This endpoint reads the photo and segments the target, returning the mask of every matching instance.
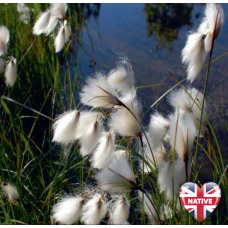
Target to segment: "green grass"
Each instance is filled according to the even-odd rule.
[[[47,8],[49,4],[29,4],[34,9],[29,26],[19,23],[19,15],[16,10],[16,4],[0,4],[0,24],[6,25],[10,30],[11,35],[9,53],[18,59],[19,64],[18,69],[18,81],[12,89],[5,87],[3,75],[0,75],[0,92],[1,96],[0,113],[0,184],[9,181],[16,185],[20,196],[19,201],[15,203],[11,202],[0,194],[0,224],[53,224],[50,212],[52,207],[58,200],[61,195],[74,192],[81,193],[87,186],[95,188],[96,184],[94,177],[95,172],[91,169],[89,161],[79,155],[79,146],[76,142],[67,147],[55,145],[52,141],[52,132],[51,128],[55,115],[79,106],[78,91],[82,85],[77,82],[81,80],[80,69],[80,56],[82,45],[83,30],[77,34],[80,39],[78,46],[76,73],[71,75],[68,60],[69,45],[66,45],[65,50],[59,55],[54,53],[53,39],[46,39],[43,35],[36,38],[32,35],[32,26],[40,10]],[[228,206],[227,163],[222,152],[214,130],[209,121],[207,120],[211,133],[211,140],[202,139],[195,142],[198,147],[198,154],[203,153],[210,162],[210,180],[219,184],[222,191],[222,199],[214,213],[201,223],[197,221],[185,211],[178,212],[170,202],[170,205],[175,215],[172,219],[161,221],[162,224],[228,224]],[[157,182],[157,170],[149,175],[142,175],[137,161],[143,159],[131,142],[132,138],[123,137],[117,139],[117,144],[126,146],[130,155],[131,165],[139,184],[147,189],[152,189],[151,194],[157,207],[165,203],[164,194],[160,194]],[[138,210],[141,206],[133,191],[129,196],[132,208],[129,221],[134,224],[148,224],[148,218]],[[71,22],[75,19],[75,26],[83,28],[87,18],[84,5],[76,5],[67,11]],[[193,165],[195,169],[189,180],[199,184],[200,165],[196,157]],[[152,108],[157,106],[158,102],[176,87],[183,87],[184,78],[155,101],[151,106],[146,108],[148,113]],[[210,67],[214,67],[212,62],[217,61],[228,53],[226,52],[212,61]],[[65,67],[65,71],[61,69],[60,59]],[[144,89],[145,85],[137,88]],[[106,114],[107,120],[110,115]],[[172,151],[169,157],[172,158]],[[191,157],[194,158],[194,152]]]

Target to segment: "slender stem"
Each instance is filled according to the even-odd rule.
[[[194,172],[196,172],[196,163],[198,152],[199,136],[200,136],[202,120],[204,107],[205,99],[207,88],[208,81],[210,69],[210,67],[212,56],[214,44],[216,29],[217,21],[219,12],[220,4],[220,2],[218,6],[217,14],[215,22],[214,30],[212,36],[212,41],[210,54],[209,59],[209,61],[208,65],[206,78],[205,82],[203,95],[202,106],[200,117],[200,121],[198,131],[197,140],[194,163]]]
[[[144,165],[145,167],[144,163],[144,159],[145,159],[144,155],[144,151],[142,138],[142,134],[140,132],[139,137],[139,138],[142,150],[142,185],[141,183],[143,191],[144,189]],[[144,195],[142,195],[142,204],[144,205],[145,200],[144,199]]]
[[[175,132],[174,145],[172,153],[172,193],[173,203],[174,201],[174,173],[175,159],[175,155],[176,139],[178,129],[179,113],[178,111],[177,115],[176,126]],[[173,209],[174,213],[172,214],[175,214],[175,209],[174,211]]]
[[[139,138],[142,150],[142,189],[144,189],[144,158],[145,160],[144,154],[144,150],[142,138],[142,134],[140,132],[139,137]]]
[[[34,40],[26,52],[22,57],[18,64],[18,66],[19,66],[21,62],[24,58],[25,56],[29,51],[32,47],[36,40],[36,35]]]
[[[155,210],[158,217],[159,219],[160,217],[159,214],[155,205],[154,204],[154,203],[151,199],[147,192],[143,189],[139,187],[139,189],[138,190],[144,193],[147,197],[150,202],[154,208],[154,210]],[[160,218],[159,221],[159,222],[157,220],[153,214],[152,211],[151,213],[156,221],[158,223],[160,223]],[[149,209],[151,211],[148,205],[147,206]]]
[[[186,151],[184,156],[184,160],[186,171],[186,183],[188,180],[188,158],[189,154],[187,153],[189,153],[188,148],[188,130],[187,128],[187,133],[186,146],[185,145]]]

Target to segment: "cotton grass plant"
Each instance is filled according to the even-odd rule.
[[[15,186],[10,183],[3,183],[0,187],[2,190],[3,196],[8,197],[9,200],[14,202],[18,200],[19,196],[18,192]]]
[[[189,171],[189,167],[191,163],[191,154],[195,139],[197,136],[197,128],[201,130],[202,135],[205,135],[208,128],[204,117],[200,122],[202,107],[206,116],[206,106],[202,106],[203,96],[201,92],[194,88],[187,89],[187,93],[181,88],[171,93],[169,97],[170,103],[174,108],[174,112],[167,119],[158,113],[152,115],[149,127],[148,132],[142,131],[142,113],[140,104],[137,98],[137,90],[132,86],[136,80],[132,79],[133,74],[127,74],[133,70],[128,64],[128,70],[120,64],[116,69],[110,71],[106,77],[100,73],[95,73],[95,75],[87,80],[87,85],[84,87],[80,96],[82,104],[98,108],[111,109],[108,127],[121,137],[140,137],[141,144],[141,148],[138,152],[142,157],[142,181],[144,181],[144,175],[155,172],[158,176],[157,183],[161,193],[165,192],[165,198],[173,204],[177,202],[177,196],[179,192],[180,186],[188,180]],[[140,196],[144,205],[144,200],[149,201],[149,194],[144,191],[144,183],[141,183],[142,187],[136,182],[132,169],[128,164],[128,158],[124,157],[114,157],[114,141],[111,142],[107,136],[101,136],[100,142],[94,152],[92,163],[93,168],[101,169],[96,176],[98,188],[111,194],[115,192],[121,193],[126,191],[139,189],[140,194],[147,194]],[[202,68],[206,53],[210,51],[209,47],[212,31],[204,31],[201,25],[198,33],[189,36],[186,46],[183,50],[183,62],[188,64],[188,79],[192,82]],[[214,11],[218,12],[218,28],[216,34],[216,38],[224,22],[224,15],[222,9],[220,13],[215,4],[207,4],[205,12],[205,17],[202,23],[211,28],[212,18],[216,13]],[[158,211],[150,199],[151,209],[147,204],[144,210],[154,224],[160,223],[159,213],[151,215],[150,210]],[[145,154],[142,138],[143,133],[146,140],[147,151]],[[172,207],[180,213],[180,201]],[[127,92],[120,92],[123,85],[131,89]],[[145,167],[145,155],[149,160]],[[164,140],[167,135],[168,143],[164,144]],[[171,161],[167,154],[170,149]],[[214,16],[214,23],[217,23]],[[114,215],[112,212],[112,221]],[[205,39],[205,43],[201,44]]]
[[[3,57],[6,57],[8,53],[8,45],[10,38],[10,33],[8,29],[3,25],[1,25],[0,28],[0,69],[0,73],[4,73],[5,81],[6,85],[10,87],[13,87],[16,82],[17,76],[17,59],[12,56],[8,56],[8,62],[7,60],[5,64]]]
[[[224,13],[222,8],[220,8],[219,12],[216,4],[206,4],[205,15],[199,27],[197,32],[191,33],[188,37],[186,45],[182,51],[182,62],[187,65],[187,79],[192,83],[198,75],[203,65],[207,55],[211,50],[212,44],[212,40],[217,38],[221,29],[223,26],[225,19]],[[214,38],[213,35],[214,31],[215,33]]]
[[[28,142],[22,133],[14,135],[16,147],[12,147],[12,151],[17,150],[17,171],[14,176],[12,171],[8,172],[8,176],[17,180],[17,188],[8,184],[8,188],[2,184],[1,201],[5,215],[10,222],[16,224],[37,223],[41,221],[45,224],[129,224],[198,224],[184,210],[179,201],[179,190],[181,185],[187,181],[197,181],[198,170],[193,169],[196,163],[194,152],[196,145],[201,148],[211,162],[213,169],[213,181],[220,183],[222,189],[227,192],[226,171],[222,158],[218,159],[215,154],[215,146],[220,156],[220,149],[215,135],[207,116],[207,108],[205,100],[205,94],[192,86],[184,85],[177,81],[176,88],[168,95],[169,107],[169,116],[156,110],[151,114],[149,123],[146,127],[143,109],[135,85],[133,67],[126,56],[120,55],[115,67],[106,73],[98,71],[88,77],[80,92],[75,94],[80,98],[80,103],[74,106],[69,101],[69,106],[50,120],[52,140],[48,142],[51,148],[49,151],[41,151],[29,135]],[[190,34],[186,46],[183,51],[183,61],[187,66],[188,79],[191,83],[197,76],[202,67],[205,60],[205,53],[208,53],[211,41],[217,37],[224,22],[224,14],[221,7],[215,4],[208,4],[205,9],[205,15],[195,41]],[[71,31],[68,18],[66,16],[67,4],[54,4],[40,14],[33,28],[33,34],[38,35],[43,34],[48,35],[52,34],[55,38],[53,51],[58,52],[64,49],[65,44],[69,42]],[[14,121],[5,101],[7,97],[2,97],[4,112],[10,116],[10,120]],[[54,105],[55,97],[60,91],[55,89],[51,98]],[[39,116],[50,118],[39,111],[30,109]],[[32,152],[35,147],[41,154],[34,156]],[[29,162],[23,167],[26,156],[31,156]],[[59,83],[55,73],[53,73],[55,86]],[[211,223],[210,217],[203,224]],[[18,208],[12,202],[19,201]],[[6,151],[3,156],[4,162],[7,157]],[[228,202],[227,193],[223,200]],[[55,159],[49,155],[54,152]],[[23,145],[23,154],[19,149]],[[31,199],[26,201],[26,206],[22,201],[27,199]],[[195,46],[199,49],[194,54]],[[30,179],[35,174],[38,178]],[[42,188],[41,194],[36,193]],[[11,214],[7,216],[7,209]],[[28,168],[32,167],[30,174]],[[13,128],[16,133],[18,128]],[[57,34],[53,34],[56,28]],[[48,181],[44,178],[48,176]]]
[[[68,8],[66,3],[52,3],[50,8],[40,14],[33,28],[33,34],[36,35],[46,34],[46,36],[50,35],[51,32],[55,30],[56,26],[57,28],[57,32],[54,43],[56,53],[60,52],[64,47],[65,44],[69,42],[70,37],[71,33],[71,27],[68,21],[68,17],[66,17],[66,13]]]
[[[8,29],[3,25],[1,25],[0,28],[0,36],[1,34],[0,41],[0,56],[4,56],[7,55],[7,51],[8,49],[7,45],[9,41],[10,37],[10,34]]]

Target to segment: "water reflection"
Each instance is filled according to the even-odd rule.
[[[70,24],[71,22],[73,35],[71,39],[71,44],[69,48],[69,50],[67,54],[67,59],[69,62],[69,67],[71,68],[72,74],[75,74],[75,64],[77,57],[80,48],[82,48],[84,53],[89,57],[91,61],[88,65],[89,67],[93,67],[94,69],[95,63],[95,62],[93,58],[94,46],[93,38],[91,34],[90,33],[90,29],[88,25],[88,21],[92,20],[96,22],[100,14],[100,10],[101,4],[99,3],[92,3],[88,4],[80,3],[73,4],[69,4]],[[83,42],[83,35],[86,33],[89,38],[89,43],[87,43]],[[61,65],[62,64],[64,63],[65,59],[60,53],[59,57]]]
[[[69,4],[69,14],[71,14],[72,21],[70,22],[74,22],[72,24],[74,25],[77,30],[81,30],[83,27],[86,21],[87,20],[91,18],[95,19],[95,20],[99,17],[101,4],[99,3],[72,3],[74,4]]]
[[[148,36],[152,36],[157,44],[156,46],[156,50],[163,47],[167,46],[171,52],[173,48],[173,41],[178,38],[180,28],[184,26],[192,26],[192,19],[199,17],[199,12],[193,13],[196,14],[192,16],[193,12],[194,4],[173,4],[175,3],[168,4],[164,3],[160,4],[156,3],[145,3],[144,10],[146,14],[147,26]]]

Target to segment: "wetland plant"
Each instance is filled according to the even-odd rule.
[[[99,224],[103,222],[110,224],[129,224],[131,211],[136,209],[142,211],[141,221],[153,224],[160,224],[165,223],[184,210],[179,200],[178,194],[181,185],[190,180],[191,176],[196,175],[192,167],[195,161],[192,152],[195,141],[206,136],[210,133],[210,126],[207,117],[207,108],[205,100],[205,94],[195,88],[188,86],[173,90],[168,96],[170,108],[169,115],[165,116],[157,110],[150,116],[149,124],[145,126],[143,109],[137,94],[133,69],[128,58],[120,54],[115,68],[106,73],[97,72],[87,78],[86,83],[79,94],[82,107],[68,110],[58,116],[52,125],[53,135],[52,143],[62,144],[64,149],[71,151],[71,147],[75,142],[79,145],[77,149],[78,157],[82,158],[83,163],[89,164],[89,175],[91,172],[91,182],[80,185],[78,193],[62,194],[62,190],[58,195],[45,199],[44,205],[49,200],[60,200],[52,207],[51,218],[56,222],[62,224],[74,224],[79,222],[89,225]],[[182,62],[187,65],[187,79],[192,83],[199,74],[208,52],[212,53],[214,41],[217,37],[224,23],[224,14],[223,9],[215,4],[206,4],[205,16],[197,31],[188,36],[186,45],[182,51]],[[66,16],[67,4],[52,4],[50,8],[40,14],[33,28],[33,34],[38,36],[43,33],[47,36],[58,27],[54,43],[56,52],[60,52],[69,41],[71,33],[71,28]],[[0,58],[0,72],[4,71],[7,85],[12,86],[16,83],[17,70],[16,59],[11,57],[5,67],[4,60]],[[5,57],[10,36],[8,29],[4,26],[0,26],[0,56]],[[15,201],[19,199],[19,195],[15,187],[9,183],[0,185],[4,196],[8,197],[9,201]],[[22,12],[28,10],[21,4],[18,10]],[[52,194],[51,187],[48,193]]]
[[[80,96],[83,107],[88,106],[93,108],[88,112],[96,113],[104,119],[102,127],[98,128],[95,120],[89,125],[84,124],[84,131],[80,132],[76,123],[80,124],[80,117],[76,116],[77,110],[70,112],[75,112],[74,116],[65,119],[65,127],[70,121],[69,129],[62,130],[63,136],[59,141],[65,142],[65,130],[73,137],[69,137],[68,143],[78,140],[81,145],[81,155],[90,157],[91,164],[96,174],[97,186],[94,193],[87,198],[89,207],[84,207],[81,221],[87,224],[99,224],[109,210],[110,224],[123,224],[128,220],[130,204],[126,200],[131,190],[135,191],[143,205],[142,209],[147,215],[152,224],[160,224],[164,217],[160,216],[160,208],[156,207],[150,193],[146,190],[143,182],[146,175],[151,175],[158,187],[158,192],[165,197],[166,217],[170,218],[174,208],[178,214],[182,208],[177,196],[181,185],[186,182],[191,174],[190,166],[192,165],[192,150],[197,134],[197,130],[200,126],[202,136],[206,134],[208,130],[206,118],[206,101],[203,105],[203,94],[195,88],[191,87],[176,89],[169,94],[169,103],[173,108],[173,112],[167,118],[157,111],[151,116],[148,128],[142,125],[143,114],[141,104],[137,96],[137,90],[134,86],[135,82],[134,73],[128,59],[122,55],[116,67],[106,75],[98,71],[86,80],[86,84],[82,89]],[[187,78],[191,83],[195,79],[203,65],[207,53],[211,51],[213,41],[217,36],[224,23],[224,14],[222,8],[218,9],[217,4],[206,4],[205,16],[197,32],[189,35],[185,46],[182,52],[183,63],[188,64],[188,74]],[[141,159],[139,169],[136,173],[142,177],[140,184],[133,170],[130,162],[131,152],[128,147],[118,144],[119,139],[130,137],[130,144],[134,146]],[[98,201],[97,194],[102,194],[103,198],[111,199],[109,203],[115,202],[114,207],[101,206],[100,210],[96,209]],[[97,220],[92,221],[88,220],[92,205],[97,214]],[[62,132],[57,124],[60,118],[57,118],[54,124],[54,139],[57,132]],[[125,151],[128,156],[118,154],[118,149]],[[87,148],[82,145],[87,143],[92,142]],[[101,112],[101,108],[108,109],[108,112]],[[115,201],[115,194],[119,194],[119,199]],[[204,116],[200,122],[202,109]],[[171,214],[168,204],[172,207]],[[79,140],[83,137],[87,140]],[[107,133],[104,129],[108,129]]]
[[[54,44],[56,53],[61,51],[64,47],[65,44],[69,42],[69,40],[71,33],[71,27],[69,23],[68,22],[68,17],[66,17],[66,13],[68,8],[66,3],[52,3],[50,8],[40,14],[33,28],[33,34],[39,36],[37,35],[45,34],[47,37],[57,26],[57,33],[55,37],[55,41]]]

